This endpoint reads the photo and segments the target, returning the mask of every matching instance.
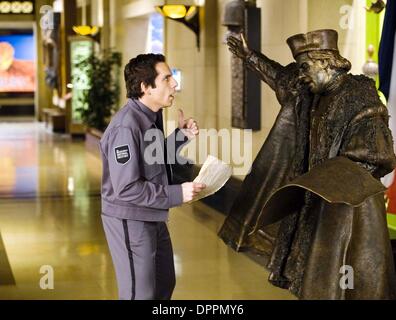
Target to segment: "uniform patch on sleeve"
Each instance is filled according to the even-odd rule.
[[[121,164],[123,164],[127,163],[130,159],[130,152],[129,147],[128,145],[124,145],[115,148],[115,153],[116,161]]]

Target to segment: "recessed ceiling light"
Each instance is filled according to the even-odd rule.
[[[22,9],[22,5],[21,2],[17,1],[13,1],[11,5],[11,9],[12,13],[21,13]]]
[[[33,13],[34,9],[34,5],[32,1],[0,1],[0,14],[29,14]]]
[[[33,11],[33,3],[31,2],[26,1],[22,3],[22,12],[25,13],[32,13]]]
[[[11,9],[11,3],[8,1],[4,1],[0,2],[0,12],[3,13],[10,13]]]

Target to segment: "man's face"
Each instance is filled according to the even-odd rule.
[[[158,74],[155,80],[155,88],[149,87],[145,94],[145,98],[149,101],[146,101],[153,107],[158,110],[164,107],[169,107],[172,105],[176,91],[176,88],[178,84],[177,82],[173,77],[170,68],[165,62],[161,62],[156,64],[155,68]]]
[[[297,64],[299,65],[300,71],[300,77],[304,82],[309,84],[310,90],[314,93],[319,93],[324,92],[326,88],[332,77],[327,61],[325,59],[321,60],[314,60],[309,57],[307,53],[302,53],[296,57]]]

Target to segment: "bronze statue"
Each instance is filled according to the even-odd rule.
[[[289,290],[300,299],[396,299],[396,282],[394,265],[387,226],[384,199],[384,187],[378,180],[396,167],[392,138],[388,125],[388,113],[386,108],[379,100],[374,81],[365,76],[349,74],[351,63],[339,54],[337,45],[338,35],[335,30],[326,29],[293,36],[286,40],[297,62],[283,66],[260,53],[249,49],[245,43],[235,37],[229,37],[227,42],[229,49],[274,90],[282,108],[266,140],[253,163],[251,172],[244,180],[243,185],[219,234],[224,241],[238,251],[248,250],[268,256],[269,281],[276,286]],[[353,283],[342,286],[342,278],[346,269],[350,271]]]

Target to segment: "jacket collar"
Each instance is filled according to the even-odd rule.
[[[162,112],[162,109],[157,112],[155,112],[150,109],[140,101],[137,99],[128,99],[128,106],[134,109],[139,111],[142,115],[141,119],[147,129],[151,128],[151,127],[155,126],[157,119],[161,116]]]

